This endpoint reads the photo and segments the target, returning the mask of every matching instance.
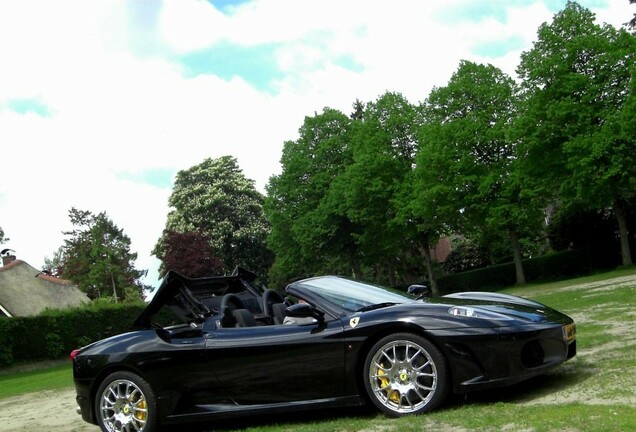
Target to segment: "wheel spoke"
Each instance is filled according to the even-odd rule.
[[[423,353],[422,352],[420,349],[419,350],[418,348],[414,355],[409,358],[408,355],[408,348],[411,346],[407,347],[407,357],[406,361],[410,363],[412,363],[414,358]]]
[[[425,400],[426,400],[426,396],[425,396],[420,392],[420,388],[417,387],[419,386],[415,386],[413,389],[413,390],[422,401]]]
[[[414,404],[411,400],[409,396],[409,395],[408,391],[404,396],[403,398],[405,399],[408,405],[408,406],[412,408],[414,405]]]
[[[384,351],[381,354],[392,366],[395,362],[395,353],[393,353],[393,357],[390,357],[388,352]]]
[[[414,368],[414,369],[417,373],[426,374],[427,372],[423,372],[421,371],[423,370],[430,367],[431,370],[433,370],[433,368],[430,361],[428,361],[426,362],[420,366]],[[428,372],[429,373],[431,373],[432,372]]]

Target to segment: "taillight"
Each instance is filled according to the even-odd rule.
[[[70,356],[69,356],[71,361],[75,361],[74,360],[77,355],[81,350],[79,349],[75,349],[71,351]]]

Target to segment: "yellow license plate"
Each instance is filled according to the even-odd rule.
[[[576,327],[574,323],[566,324],[563,328],[563,334],[564,338],[568,343],[576,338]]]

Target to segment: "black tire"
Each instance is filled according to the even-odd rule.
[[[97,391],[94,406],[98,424],[103,432],[151,432],[157,429],[158,424],[156,398],[151,386],[142,378],[132,372],[121,371],[110,374],[100,385]]]
[[[426,413],[436,408],[445,400],[449,389],[448,368],[444,357],[437,347],[423,337],[409,333],[397,333],[385,337],[380,340],[371,348],[365,360],[363,372],[363,380],[368,397],[377,408],[390,416],[397,417],[405,415]]]

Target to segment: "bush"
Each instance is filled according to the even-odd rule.
[[[11,332],[12,323],[10,319],[2,317],[4,318],[0,318],[0,367],[9,365],[13,363],[12,343]]]
[[[528,259],[522,261],[527,282],[532,282],[563,279],[569,277],[588,274],[598,268],[592,267],[587,250],[574,250],[549,254],[534,258]],[[496,290],[515,285],[516,281],[516,274],[514,263],[510,262],[485,268],[443,276],[438,279],[439,291],[445,294],[455,292]]]
[[[463,272],[440,277],[437,282],[441,294],[446,294],[455,292],[495,290],[504,287],[514,285],[516,281],[516,275],[513,263],[506,263],[479,269]]]
[[[98,340],[117,334],[132,331],[131,326],[135,318],[142,312],[146,305],[142,303],[128,304],[111,304],[102,302],[98,304],[91,304],[78,308],[50,311],[46,311],[36,317],[0,318],[0,366],[7,366],[20,361],[32,361],[62,358],[73,350]]]
[[[58,334],[54,333],[48,333],[44,336],[45,340],[45,344],[46,352],[47,357],[52,358],[58,358],[62,357],[64,353],[63,342],[61,338]]]
[[[450,253],[446,259],[441,265],[444,271],[448,273],[456,273],[484,267],[489,264],[488,254],[486,249],[474,243],[465,241],[461,243],[455,248]]]

